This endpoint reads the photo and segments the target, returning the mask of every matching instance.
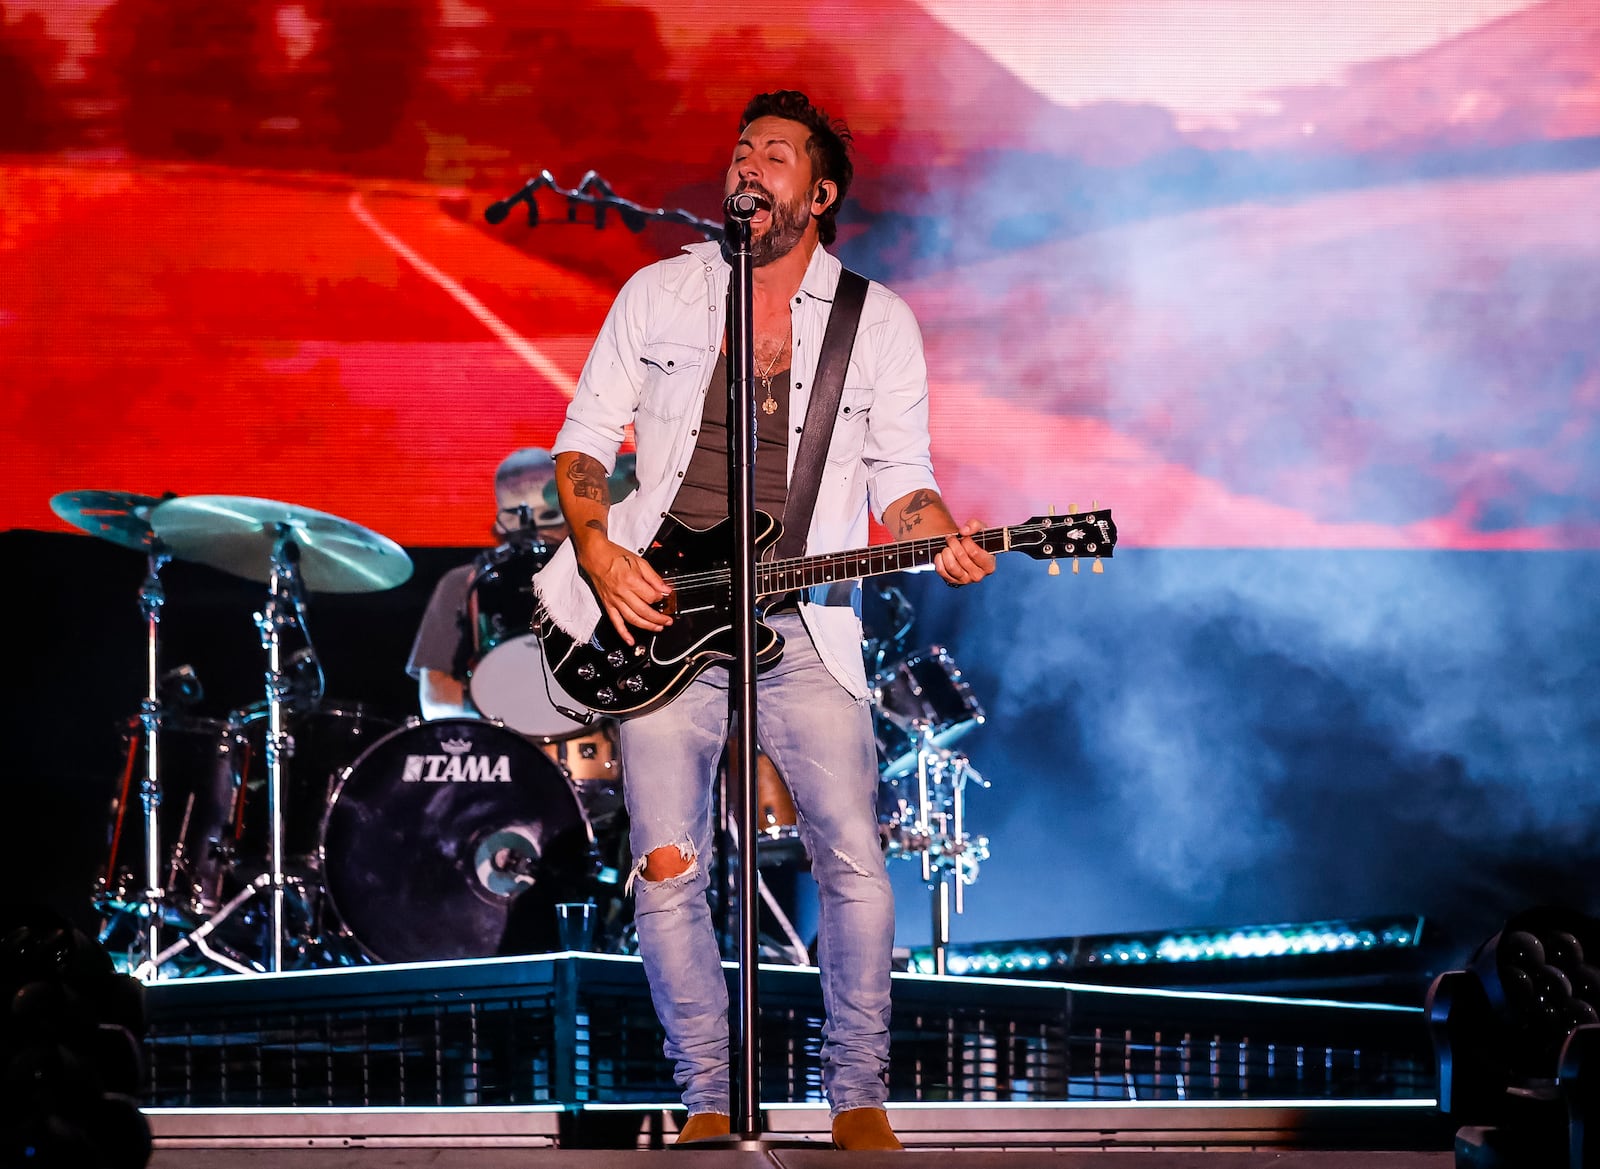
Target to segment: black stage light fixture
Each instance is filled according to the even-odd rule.
[[[0,1112],[0,1164],[79,1169],[138,1169],[148,1163],[152,1146],[148,1124],[137,1104],[142,1085],[142,1060],[137,1038],[145,1028],[142,984],[117,972],[107,951],[59,915],[37,906],[0,906],[0,1090],[7,1106]]]
[[[1428,1024],[1438,1062],[1440,1111],[1459,1123],[1455,1144],[1457,1166],[1463,1169],[1597,1169],[1600,1165],[1600,979],[1600,920],[1568,909],[1547,906],[1518,914],[1475,952],[1466,969],[1441,974],[1430,988],[1426,1003]]]

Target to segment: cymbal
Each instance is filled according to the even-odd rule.
[[[630,452],[618,455],[615,468],[607,480],[612,503],[620,502],[639,486],[635,471],[637,454]],[[560,507],[556,481],[553,479],[545,484],[542,494],[545,501],[550,507]]]
[[[397,586],[410,577],[413,567],[407,553],[394,541],[343,518],[297,505],[253,497],[200,495],[172,499],[157,506],[150,516],[155,533],[177,557],[206,564],[254,581],[271,581],[272,557],[280,526],[286,526],[298,548],[301,579],[310,591],[337,593],[380,591]]]
[[[51,498],[50,505],[53,512],[66,522],[90,534],[134,550],[149,551],[156,537],[148,519],[153,508],[174,496],[170,494],[158,497],[128,492],[88,490],[59,493]]]

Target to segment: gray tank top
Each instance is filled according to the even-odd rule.
[[[709,528],[729,515],[728,496],[727,361],[719,354],[714,375],[707,390],[693,454],[670,513],[681,522],[698,529]],[[757,424],[757,447],[755,455],[755,500],[757,508],[781,520],[787,496],[787,462],[790,374],[786,369],[773,375],[770,389],[777,408],[769,413],[761,407],[767,397],[758,378],[754,390]]]

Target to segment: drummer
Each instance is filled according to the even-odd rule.
[[[425,720],[480,716],[467,693],[466,681],[474,642],[466,623],[466,605],[475,564],[470,562],[446,572],[437,583],[418,628],[406,667],[409,675],[418,680],[420,709]],[[492,530],[498,541],[517,540],[555,545],[568,535],[553,487],[554,463],[551,454],[542,448],[528,447],[513,452],[502,461],[495,474],[496,515]]]

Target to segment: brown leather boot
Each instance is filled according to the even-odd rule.
[[[832,1123],[832,1135],[835,1146],[841,1150],[898,1150],[904,1147],[891,1128],[884,1108],[863,1107],[842,1111],[834,1117]]]
[[[710,1111],[689,1116],[678,1133],[675,1143],[681,1144],[730,1134],[730,1115]]]

